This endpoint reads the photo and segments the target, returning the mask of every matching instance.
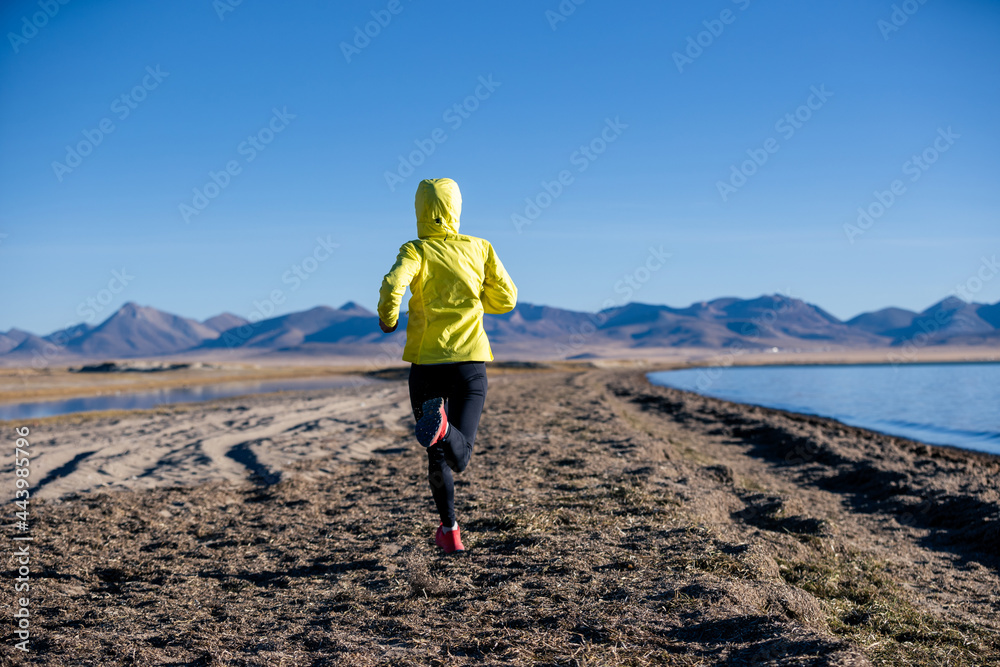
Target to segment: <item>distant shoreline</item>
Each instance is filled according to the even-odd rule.
[[[67,369],[108,360],[134,364],[139,359],[114,359],[75,360],[71,363],[39,369],[28,367],[0,367],[0,404],[14,404],[95,396],[119,393],[134,393],[229,383],[363,375],[395,368],[408,368],[409,364],[401,360],[396,364],[375,366],[369,357],[335,357],[326,359],[313,357],[292,357],[285,359],[249,359],[230,363],[201,358],[168,357],[140,360],[143,364],[151,361],[182,362],[210,362],[218,366],[206,368],[190,368],[149,373],[75,373]],[[750,353],[736,354],[722,350],[716,351],[666,348],[658,353],[637,357],[624,354],[628,350],[604,350],[604,355],[580,360],[533,359],[529,354],[515,356],[496,353],[497,359],[487,366],[494,372],[512,372],[526,366],[539,366],[565,370],[593,368],[632,368],[652,372],[692,368],[784,366],[865,365],[893,365],[884,349],[785,353]],[[912,360],[898,362],[902,365],[1000,363],[1000,349],[947,347],[940,349],[924,349]]]
[[[978,451],[1000,457],[1000,424],[992,417],[998,394],[988,389],[996,386],[996,367],[986,367],[997,362],[927,362],[907,365],[914,372],[908,373],[888,364],[850,364],[750,366],[719,368],[696,367],[649,372],[645,375],[653,384],[737,404],[825,418],[892,437],[905,438],[936,446],[954,447],[966,451]],[[941,387],[964,385],[971,381],[979,389],[971,394],[958,394],[963,408],[956,412],[953,404],[939,394]]]

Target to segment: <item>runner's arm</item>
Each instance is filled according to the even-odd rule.
[[[500,314],[507,313],[515,307],[517,300],[517,289],[491,244],[488,245],[483,288],[480,299],[483,304],[485,313],[492,314]]]
[[[397,326],[399,310],[403,294],[420,268],[421,262],[419,253],[411,241],[401,246],[394,264],[383,280],[380,290],[380,297],[377,310],[380,321],[390,328]]]

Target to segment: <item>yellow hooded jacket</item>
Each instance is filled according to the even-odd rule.
[[[417,364],[453,363],[463,361],[493,361],[493,356],[482,322],[483,313],[500,314],[508,312],[516,305],[517,289],[490,243],[485,239],[459,234],[461,194],[455,181],[446,179],[424,179],[418,186],[415,201],[418,239],[402,244],[393,267],[381,282],[378,316],[389,327],[396,327],[401,299],[408,285],[411,291],[407,336],[402,359]]]

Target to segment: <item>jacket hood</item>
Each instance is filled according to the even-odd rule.
[[[459,228],[462,203],[461,194],[457,184],[450,178],[426,179],[419,183],[415,199],[415,208],[417,220],[418,238],[441,237],[447,234],[459,234]]]

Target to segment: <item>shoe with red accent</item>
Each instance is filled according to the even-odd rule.
[[[448,421],[444,406],[444,399],[440,397],[429,399],[422,404],[421,417],[417,420],[415,428],[415,435],[421,445],[426,448],[433,446],[445,437],[448,430]]]
[[[451,530],[445,531],[443,523],[439,527],[436,534],[435,541],[438,546],[443,549],[445,554],[450,554],[459,551],[464,551],[464,546],[461,541],[460,530],[457,526]]]

